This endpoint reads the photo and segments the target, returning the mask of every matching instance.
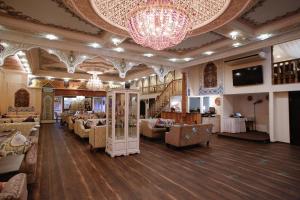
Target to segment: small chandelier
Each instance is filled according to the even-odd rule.
[[[101,89],[102,85],[101,80],[99,78],[97,73],[94,73],[88,81],[86,87],[90,90],[96,91]]]
[[[128,31],[135,42],[143,46],[152,48],[156,50],[162,50],[166,48],[171,47],[180,43],[186,36],[188,32],[191,28],[191,21],[189,16],[185,9],[181,8],[180,5],[176,5],[173,1],[175,0],[147,0],[146,3],[143,3],[135,8],[129,12],[128,16],[127,27]]]

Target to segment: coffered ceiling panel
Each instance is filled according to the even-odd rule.
[[[223,36],[216,34],[212,32],[208,32],[208,33],[192,37],[186,39],[178,45],[174,47],[168,49],[170,50],[174,50],[178,51],[183,50],[188,50],[197,48],[205,45],[216,41],[224,38]]]
[[[93,34],[98,34],[100,31],[100,29],[92,26],[74,15],[65,8],[66,7],[59,6],[59,0],[54,1],[50,0],[2,0],[6,5],[11,7],[10,11],[16,10],[15,16],[22,16],[25,18],[29,17],[36,21],[46,24],[52,25],[56,26],[88,33]]]
[[[261,25],[277,19],[294,13],[298,11],[300,12],[300,1],[298,0],[259,0],[257,4],[251,9],[242,16],[242,18],[256,25]]]

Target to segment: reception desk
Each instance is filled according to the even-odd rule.
[[[184,114],[180,112],[162,112],[161,114],[161,118],[167,119],[171,119],[175,120],[175,123],[180,123],[182,122],[188,124],[195,124],[193,123],[200,124],[201,122],[201,114],[199,113],[186,113]]]

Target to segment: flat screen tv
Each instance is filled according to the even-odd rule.
[[[233,86],[240,86],[251,85],[262,84],[263,82],[263,69],[262,65],[260,65],[256,66],[238,69],[232,71],[233,81]]]

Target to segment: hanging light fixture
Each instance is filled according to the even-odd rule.
[[[102,83],[100,79],[99,78],[97,73],[93,73],[91,77],[88,81],[86,87],[90,90],[97,91],[101,89],[102,85]]]
[[[127,25],[128,31],[135,42],[143,46],[152,48],[156,50],[160,50],[179,44],[186,36],[186,35],[191,28],[191,20],[186,10],[182,8],[179,4],[175,4],[172,0],[147,0],[146,3],[142,3],[131,11],[128,16],[128,23]]]

